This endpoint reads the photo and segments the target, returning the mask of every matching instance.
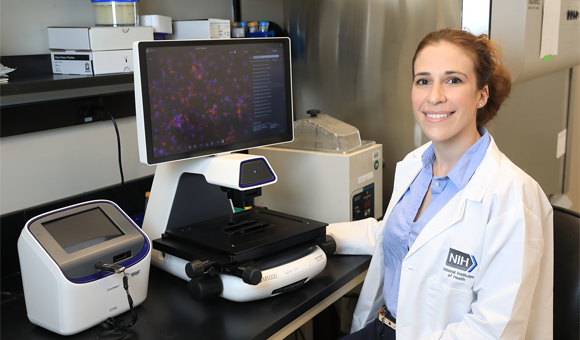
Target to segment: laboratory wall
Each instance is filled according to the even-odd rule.
[[[2,138],[0,140],[0,210],[2,214],[116,184],[121,183],[117,152],[117,142],[114,125],[109,121],[86,124],[78,127],[70,127]],[[126,181],[153,174],[154,168],[139,163],[138,156],[135,118],[131,117],[117,120],[121,138],[123,171]]]
[[[115,130],[110,120],[78,126],[8,137],[0,138],[0,214],[6,213],[120,183]],[[5,56],[39,54],[49,54],[46,26],[94,26],[95,22],[93,6],[90,0],[1,0],[0,5],[0,55]],[[140,14],[157,14],[169,16],[175,19],[214,18],[232,19],[232,0],[205,1],[201,0],[140,0]],[[153,174],[155,169],[139,163],[138,158],[135,117],[120,119],[118,123],[121,137],[124,175],[126,181]],[[241,12],[244,20],[264,20],[282,23],[282,1],[247,0],[242,2]],[[36,96],[49,100],[63,94],[47,92]]]

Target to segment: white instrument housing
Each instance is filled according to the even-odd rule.
[[[65,276],[62,269],[37,239],[31,232],[29,226],[36,220],[43,217],[87,204],[82,203],[46,213],[29,220],[23,230],[18,241],[18,248],[27,314],[29,319],[32,323],[59,334],[64,335],[75,334],[94,326],[110,317],[116,316],[129,310],[127,296],[122,284],[123,274],[108,273],[86,281],[70,279]],[[135,263],[126,266],[125,272],[129,276],[128,281],[132,298],[135,306],[139,305],[145,300],[147,293],[151,251],[151,243],[147,237],[113,202],[99,201],[114,205],[145,239],[144,256]],[[85,249],[89,254],[99,250],[99,244]]]

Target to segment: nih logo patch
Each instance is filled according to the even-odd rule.
[[[450,247],[446,262],[446,265],[455,268],[459,270],[470,272],[478,265],[476,260],[474,256],[458,251]]]

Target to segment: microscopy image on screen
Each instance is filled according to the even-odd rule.
[[[284,121],[286,114],[284,96],[282,60],[274,55],[267,55],[265,48],[256,51],[249,48],[213,46],[191,48],[185,47],[160,48],[149,51],[147,64],[154,156],[158,157],[230,144],[286,132]],[[274,115],[275,109],[282,110],[282,114]]]

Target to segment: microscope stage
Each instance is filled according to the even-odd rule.
[[[161,240],[156,240],[158,244],[182,244],[179,248],[183,248],[187,245],[213,253],[218,257],[226,256],[233,262],[252,260],[281,250],[326,237],[326,223],[315,221],[261,208],[252,208],[252,209],[225,216],[196,224],[167,230]]]

